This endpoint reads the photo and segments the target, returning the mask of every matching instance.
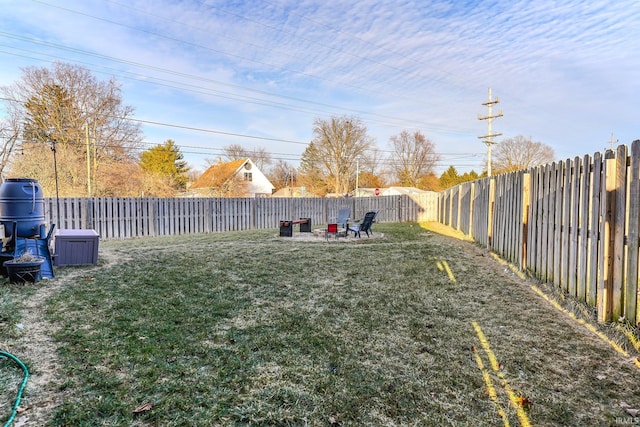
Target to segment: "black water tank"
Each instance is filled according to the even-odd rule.
[[[13,234],[13,223],[17,223],[17,237],[31,237],[39,235],[40,231],[40,226],[44,224],[44,201],[41,187],[36,179],[26,178],[11,178],[5,180],[0,186],[0,223],[4,225],[6,238]]]

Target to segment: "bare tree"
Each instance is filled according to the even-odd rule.
[[[261,171],[265,171],[268,165],[270,165],[272,162],[271,154],[263,147],[259,147],[251,150],[250,151],[248,156],[253,162]]]
[[[306,174],[312,173],[323,175],[328,185],[328,190],[340,194],[345,194],[349,192],[355,181],[356,165],[357,159],[361,156],[371,147],[373,140],[367,133],[367,129],[360,119],[352,117],[332,117],[328,120],[318,119],[314,121],[313,133],[314,138],[303,154],[303,159],[301,166]]]
[[[224,159],[227,161],[231,161],[245,159],[250,157],[249,151],[245,149],[245,148],[238,144],[230,144],[230,145],[223,147]],[[216,164],[213,161],[212,164]]]
[[[11,117],[0,122],[0,177],[3,176],[6,165],[7,166],[19,136],[17,129],[19,128],[15,123],[11,123],[8,119],[16,119]]]
[[[280,158],[276,163],[270,170],[267,175],[272,184],[278,189],[284,188],[289,186],[293,186],[297,181],[297,172],[293,166]]]
[[[555,160],[555,154],[553,149],[549,146],[541,142],[534,142],[531,137],[526,137],[519,135],[512,138],[508,138],[499,143],[493,151],[492,160],[492,170],[496,173],[501,173],[515,171],[550,163]]]
[[[225,180],[224,178],[216,177],[212,180],[211,186],[209,189],[209,194],[214,197],[247,197],[249,194],[248,183],[240,175],[236,175]]]
[[[239,160],[241,159],[250,158],[257,167],[262,171],[264,171],[268,165],[272,163],[272,159],[270,154],[264,147],[260,147],[251,149],[247,149],[238,144],[231,144],[223,148],[224,156],[227,161]],[[215,164],[212,161],[211,164]]]
[[[360,170],[359,183],[359,187],[380,187],[384,186],[385,179],[384,178],[384,171],[382,168],[384,157],[382,151],[375,147],[372,147],[364,153],[359,160],[359,172]]]
[[[390,162],[391,168],[399,184],[407,186],[412,186],[417,187],[423,177],[434,172],[435,167],[440,158],[435,149],[435,144],[418,131],[411,133],[405,130],[398,135],[395,135],[390,138],[390,143],[392,150]]]
[[[73,196],[88,194],[86,189],[93,185],[93,195],[100,195],[100,190],[114,191],[112,185],[95,181],[98,176],[107,176],[122,165],[134,163],[142,140],[140,126],[129,119],[133,114],[133,108],[122,104],[121,87],[112,79],[108,81],[98,81],[89,70],[78,66],[57,62],[50,69],[31,67],[23,69],[22,79],[10,86],[0,88],[0,92],[6,99],[6,110],[11,124],[9,134],[18,135],[21,151],[27,156],[11,156],[11,174],[26,175],[38,179],[45,189],[50,188],[54,178],[52,161],[45,161],[46,157],[51,158],[51,149],[55,148],[57,156],[65,159],[59,174],[62,195]],[[41,163],[34,166],[37,157]]]

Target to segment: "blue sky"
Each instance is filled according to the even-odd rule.
[[[500,139],[523,134],[554,148],[558,160],[605,150],[613,134],[620,145],[640,138],[640,1],[502,1],[262,0],[253,2],[212,0],[156,1],[121,0],[0,0],[0,87],[18,82],[24,66],[48,67],[54,59],[90,68],[100,80],[114,77],[122,84],[125,103],[135,108],[135,118],[148,122],[143,127],[148,148],[172,138],[181,148],[192,167],[203,171],[206,159],[218,159],[224,146],[237,143],[249,149],[263,147],[275,157],[296,165],[312,135],[313,119],[347,115],[360,117],[382,151],[389,151],[388,138],[405,130],[419,130],[434,142],[442,157],[439,173],[453,164],[460,172],[483,169],[487,148],[477,137],[487,133],[486,123],[477,119],[485,113],[489,87],[505,115],[494,122],[494,131],[504,134]]]

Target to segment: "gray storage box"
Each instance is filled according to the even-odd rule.
[[[84,265],[96,265],[98,260],[99,235],[95,230],[63,229],[59,229],[56,234],[55,239],[55,249],[54,266]]]

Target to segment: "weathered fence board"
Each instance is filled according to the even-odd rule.
[[[603,222],[600,216],[602,200],[602,190],[604,183],[603,169],[604,163],[601,153],[595,153],[594,157],[592,173],[592,203],[589,210],[590,220],[590,259],[588,287],[588,304],[592,306],[597,306],[597,301],[599,281],[599,267],[601,263],[601,256],[600,241],[602,234],[602,226]]]
[[[561,266],[562,260],[561,255],[563,210],[562,211],[563,201],[563,186],[565,173],[564,162],[558,162],[555,166],[555,185],[553,189],[555,197],[554,210],[554,220],[553,229],[554,233],[553,238],[553,271],[552,275],[553,283],[560,287],[561,285]]]
[[[55,224],[57,228],[95,229],[103,240],[176,235],[277,228],[280,220],[289,220],[293,218],[310,217],[313,225],[325,224],[332,218],[336,218],[339,208],[350,208],[353,221],[363,218],[365,213],[372,210],[378,210],[376,222],[437,221],[439,216],[440,202],[438,193],[426,194],[333,199],[317,198],[59,198],[45,198],[45,219],[50,224]]]
[[[591,160],[590,156],[585,155],[582,161],[582,172],[580,176],[580,184],[581,188],[579,200],[580,212],[578,220],[578,232],[579,244],[577,257],[576,294],[577,299],[581,301],[586,302],[588,270],[588,264],[589,254],[588,250],[589,234],[589,208],[592,195],[590,182]]]
[[[439,221],[456,228],[542,280],[553,283],[571,296],[596,308],[599,321],[616,321],[621,318],[635,324],[640,320],[640,303],[638,283],[640,272],[640,141],[634,141],[630,153],[626,146],[619,146],[615,151],[577,157],[524,171],[498,175],[462,185],[440,192]],[[468,189],[473,189],[473,195],[468,194]]]
[[[627,235],[628,241],[628,254],[627,267],[625,275],[625,289],[623,298],[625,302],[624,311],[624,317],[634,325],[637,320],[638,265],[639,257],[638,244],[639,246],[640,212],[640,140],[633,142],[631,149],[628,204],[629,208],[628,229]]]
[[[615,203],[614,222],[614,253],[612,278],[613,290],[612,288],[611,318],[616,322],[623,314],[623,310],[624,304],[623,300],[624,294],[624,264],[626,259],[627,249],[625,241],[625,231],[628,195],[627,190],[627,169],[628,151],[626,145],[622,145],[617,148],[616,159]]]
[[[573,160],[570,179],[571,183],[571,193],[569,219],[569,239],[568,252],[568,291],[571,296],[576,297],[577,293],[577,264],[579,243],[578,233],[579,225],[578,220],[580,212],[580,177],[582,170],[581,158],[577,157]]]

